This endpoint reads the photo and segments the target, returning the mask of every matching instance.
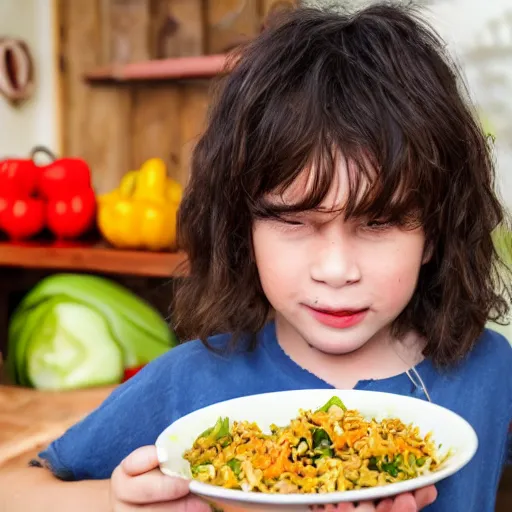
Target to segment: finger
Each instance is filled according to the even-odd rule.
[[[358,512],[375,512],[375,506],[373,502],[362,502],[357,506],[356,506],[354,510]]]
[[[410,493],[406,493],[404,494],[398,495],[395,499],[390,512],[417,512],[418,508],[414,496]]]
[[[126,478],[123,482],[116,483],[116,495],[118,499],[127,503],[138,504],[148,504],[172,501],[185,497],[189,492],[189,482],[185,479],[169,477],[158,470],[154,470],[135,477]]]
[[[356,510],[353,504],[346,502],[348,503],[343,503],[336,505],[330,504],[323,506],[321,505],[312,507],[312,510],[316,511],[329,512],[353,512]]]
[[[386,499],[378,503],[376,508],[376,512],[391,512],[392,510],[393,504],[393,500],[391,499]]]
[[[192,512],[211,512],[211,507],[203,501],[195,497],[189,497],[169,503],[157,503],[146,505],[137,505],[121,504],[119,507],[115,508],[115,512]]]
[[[143,446],[143,447],[136,449],[121,462],[121,466],[124,473],[130,476],[137,476],[152,470],[158,467],[159,463],[157,455],[157,451],[155,446]]]
[[[430,486],[417,490],[414,495],[417,504],[418,510],[420,510],[435,502],[437,498],[437,490],[435,486]]]

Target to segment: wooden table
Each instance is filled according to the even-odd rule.
[[[57,393],[45,392],[10,386],[0,385],[0,471],[25,466],[37,453],[40,449],[59,436],[66,430],[102,403],[114,388],[101,388]]]
[[[52,393],[0,385],[0,473],[16,468],[26,467],[30,460],[35,457],[42,448],[99,405],[111,392],[114,388],[103,388],[66,392]],[[509,468],[503,478],[498,496],[496,512],[507,512],[512,510],[512,468]]]

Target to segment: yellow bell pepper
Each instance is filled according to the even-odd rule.
[[[167,177],[165,162],[160,159],[154,158],[146,161],[138,171],[130,171],[122,178],[119,188],[98,198],[98,225],[103,237],[115,247],[129,249],[147,249],[155,251],[173,249],[176,242],[176,215],[182,195],[182,189],[179,183]]]

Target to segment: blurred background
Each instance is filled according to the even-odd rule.
[[[102,401],[114,387],[177,343],[179,335],[168,328],[171,281],[186,274],[186,260],[175,244],[175,218],[188,173],[191,150],[202,129],[213,86],[222,75],[227,52],[258,34],[273,14],[300,0],[1,0],[0,5],[0,384],[0,471],[25,464],[35,452]],[[442,35],[461,70],[482,123],[495,141],[499,193],[510,208],[512,199],[512,0],[418,0],[429,20]],[[509,474],[504,477],[497,510],[512,510],[512,482]],[[334,6],[338,1],[302,0],[302,4]],[[342,2],[344,6],[370,3],[354,0]],[[500,245],[511,236],[506,232],[496,239]]]

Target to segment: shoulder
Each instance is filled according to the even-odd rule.
[[[133,379],[133,385],[139,385],[146,381],[153,383],[158,383],[158,388],[164,390],[178,385],[182,388],[187,389],[187,383],[194,385],[191,387],[204,386],[208,379],[224,375],[228,366],[231,372],[236,372],[241,365],[247,364],[247,360],[254,356],[248,350],[248,339],[243,338],[232,344],[233,339],[231,334],[220,334],[206,339],[206,344],[199,340],[186,341],[166,353],[146,366]]]
[[[152,379],[169,378],[170,376],[174,380],[182,373],[187,374],[188,370],[195,368],[195,365],[200,364],[204,367],[206,365],[220,364],[234,357],[229,351],[230,343],[232,339],[231,334],[220,334],[207,339],[208,348],[201,340],[192,340],[184,342],[164,354],[144,367],[142,371],[137,374],[141,379],[146,374],[150,375]]]
[[[481,414],[481,408],[484,403],[489,413],[493,412],[500,416],[504,423],[510,423],[512,414],[512,346],[506,338],[492,329],[485,329],[476,344],[467,356],[455,366],[435,372],[438,377],[436,383],[439,401],[462,414]]]
[[[457,410],[461,413],[473,411],[481,411],[481,404],[485,403],[487,408],[499,411],[500,415],[506,414],[504,420],[509,422],[512,414],[512,346],[506,338],[492,329],[485,329],[472,349],[463,360],[447,368],[436,368],[432,374],[432,381],[427,382],[436,389],[436,397],[441,404]]]
[[[479,372],[490,373],[496,373],[497,370],[509,369],[504,375],[508,380],[512,382],[510,371],[512,367],[512,345],[503,335],[492,329],[486,327],[475,346],[463,363],[470,369],[479,368]]]
[[[499,387],[501,397],[512,401],[512,345],[504,336],[491,329],[485,329],[475,345],[465,358],[447,372],[448,379],[458,381],[468,388],[477,388],[480,393],[492,394]]]

